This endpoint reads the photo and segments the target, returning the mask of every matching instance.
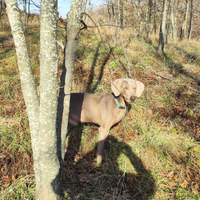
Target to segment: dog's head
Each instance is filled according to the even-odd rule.
[[[127,78],[122,78],[114,81],[111,85],[112,92],[113,92],[115,96],[119,96],[121,94],[124,98],[126,102],[130,103],[135,101],[136,97],[140,97],[140,96],[144,90],[144,84],[141,82],[133,79]]]

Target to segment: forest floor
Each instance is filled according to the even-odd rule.
[[[95,155],[98,136],[98,128],[93,125],[83,125],[72,129],[67,139],[66,146],[67,151],[63,168],[62,183],[63,194],[65,199],[128,199],[132,200],[161,199],[200,199],[200,94],[190,88],[200,91],[200,42],[195,40],[172,42],[170,38],[164,49],[165,54],[161,55],[157,53],[158,38],[152,35],[147,39],[138,40],[133,37],[131,28],[121,32],[130,63],[131,76],[144,83],[145,87],[144,93],[135,103],[131,104],[131,109],[118,125],[111,130],[105,146],[103,161],[101,167],[96,167]],[[4,28],[0,33],[0,139],[0,191],[0,199],[34,199],[35,187],[30,133],[25,105],[21,89],[14,43],[9,28]],[[122,46],[119,40],[115,43],[111,41],[110,31],[105,28],[101,30],[107,49],[101,40],[96,30],[83,31],[80,37],[74,76],[73,92],[88,92],[98,94],[111,93],[111,82],[118,78],[126,77],[127,64]],[[26,32],[26,36],[31,62],[36,84],[39,86],[39,25],[32,23]],[[61,73],[63,57],[62,49],[58,46],[60,57],[58,79]],[[64,43],[64,29],[58,28],[58,39]],[[111,57],[111,54],[115,57],[115,63]]]

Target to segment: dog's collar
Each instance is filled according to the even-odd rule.
[[[117,99],[117,98],[114,94],[113,92],[113,94],[115,101],[119,108],[124,110],[128,107],[125,105],[124,107],[120,105],[120,104]]]

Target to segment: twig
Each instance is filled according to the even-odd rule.
[[[62,49],[62,51],[64,51],[64,47],[65,48],[63,44],[58,40],[57,39],[57,43]]]
[[[81,13],[87,15],[89,17],[96,27],[100,36],[103,43],[105,47],[107,52],[118,67],[120,67],[120,69],[121,69],[126,73],[128,77],[130,77],[128,72],[121,66],[117,63],[114,57],[109,51],[105,43],[105,41],[104,41],[100,31],[98,27],[92,18],[86,13]]]

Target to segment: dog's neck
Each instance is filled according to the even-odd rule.
[[[126,103],[122,95],[121,94],[118,96],[116,97],[113,93],[113,95],[115,99],[116,103],[120,109],[126,109]]]

